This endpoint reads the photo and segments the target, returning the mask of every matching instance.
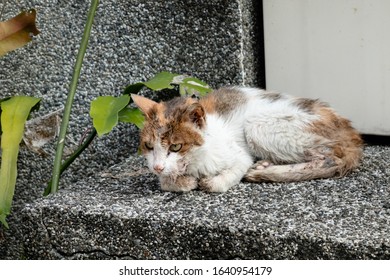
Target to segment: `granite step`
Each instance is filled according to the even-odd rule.
[[[188,193],[175,193],[161,191],[156,177],[145,168],[143,159],[139,156],[130,157],[126,162],[115,166],[93,177],[82,180],[46,199],[40,199],[24,207],[20,214],[23,237],[24,254],[27,258],[48,259],[390,259],[390,171],[389,167],[390,147],[368,146],[365,150],[362,166],[346,177],[337,179],[325,179],[294,183],[265,183],[257,184],[241,183],[224,194],[211,194],[196,190]]]

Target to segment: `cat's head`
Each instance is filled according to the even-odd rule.
[[[136,95],[132,95],[132,99],[145,116],[145,122],[140,134],[140,149],[147,160],[149,169],[156,174],[161,175],[175,177],[184,174],[187,166],[191,159],[191,155],[197,148],[203,144],[202,130],[206,121],[204,108],[194,99],[190,98],[178,97],[166,102],[157,103],[147,98]]]

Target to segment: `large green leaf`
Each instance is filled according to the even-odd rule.
[[[94,100],[91,104],[90,115],[93,120],[93,124],[99,136],[101,136],[109,132],[117,125],[119,117],[119,112],[127,106],[130,100],[130,95],[123,95],[118,97],[110,96],[101,96]]]
[[[168,72],[161,72],[156,75],[151,79],[146,82],[144,82],[144,85],[151,89],[155,91],[157,91],[165,89],[171,89],[173,88],[172,84],[174,80],[175,77],[180,76],[180,75]]]
[[[199,79],[192,77],[180,76],[184,78],[178,81],[180,93],[182,95],[189,95],[204,96],[212,91],[212,89],[204,82]],[[180,77],[175,77],[178,78]]]
[[[0,178],[0,222],[2,222],[4,226],[8,227],[6,220],[6,216],[10,213],[17,175],[17,159],[19,151],[19,145],[22,139],[25,123],[31,110],[41,99],[38,98],[23,96],[16,96],[0,103],[2,113],[1,114],[2,133],[1,140],[2,157],[1,161]]]
[[[132,108],[126,107],[120,111],[119,114],[119,121],[122,122],[131,123],[135,125],[140,129],[143,128],[144,118],[145,120],[143,113],[137,108]]]
[[[123,94],[127,94],[128,95],[132,94],[136,94],[141,91],[141,89],[145,86],[144,83],[140,82],[133,84],[127,86],[125,89]]]
[[[212,91],[212,89],[204,82],[199,79],[185,75],[181,75],[164,71],[155,75],[154,77],[149,80],[145,82],[140,82],[127,86],[123,94],[136,94],[145,86],[155,91],[159,91],[165,89],[172,89],[175,87],[172,85],[179,85],[180,95],[192,95],[203,96]]]

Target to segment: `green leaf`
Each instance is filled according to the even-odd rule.
[[[166,89],[172,89],[175,87],[172,85],[179,85],[179,90],[181,95],[189,95],[204,96],[213,90],[204,82],[197,78],[192,77],[185,75],[181,75],[164,71],[155,75],[154,77],[149,80],[145,82],[140,82],[127,86],[124,91],[124,94],[137,94],[145,86],[151,89],[151,90],[158,91]]]
[[[0,108],[0,137],[2,133],[1,124],[1,114],[2,110],[1,109],[1,105]],[[0,99],[0,106],[1,104],[1,103],[5,101],[10,99],[12,97],[5,97],[7,98]],[[0,142],[1,144],[1,140]]]
[[[12,97],[6,97],[2,99],[0,99],[0,103],[10,99]]]
[[[132,84],[126,87],[123,94],[127,94],[128,95],[132,94],[136,94],[141,91],[141,89],[145,86],[144,83],[140,82],[138,83]]]
[[[212,90],[207,84],[199,79],[192,77],[185,77],[179,84],[180,91],[181,95],[187,94],[189,95],[204,96],[211,92]]]
[[[153,90],[157,91],[165,89],[172,89],[174,85],[179,85],[179,90],[181,95],[190,95],[203,96],[207,94],[213,90],[204,82],[199,79],[185,75],[181,75],[168,72],[161,72],[148,81],[143,83],[147,87]],[[141,82],[127,87],[134,87],[135,85],[140,86]],[[130,89],[124,92],[129,94]]]
[[[119,121],[129,123],[131,123],[135,125],[140,129],[144,128],[143,127],[144,119],[145,119],[143,113],[137,108],[132,108],[126,107],[120,111],[119,114]]]
[[[165,89],[171,89],[173,88],[172,84],[176,76],[180,76],[180,75],[168,72],[161,72],[148,81],[143,83],[146,86],[151,89],[155,91],[157,91]]]
[[[93,120],[93,124],[99,136],[103,135],[110,132],[118,123],[118,116],[119,112],[129,104],[130,99],[130,95],[123,95],[118,97],[108,96],[101,96],[94,100],[91,104],[90,115]]]
[[[0,103],[1,109],[2,110],[1,117],[2,130],[1,143],[2,155],[0,173],[0,220],[4,226],[8,228],[6,217],[10,212],[13,198],[17,175],[17,161],[19,150],[19,145],[22,139],[25,123],[31,110],[41,100],[38,98],[23,96],[16,96]]]

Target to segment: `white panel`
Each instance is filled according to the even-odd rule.
[[[390,135],[390,0],[263,0],[265,40],[266,80],[267,88],[306,97],[319,98],[329,103],[339,112],[353,121],[354,126],[363,133]]]

